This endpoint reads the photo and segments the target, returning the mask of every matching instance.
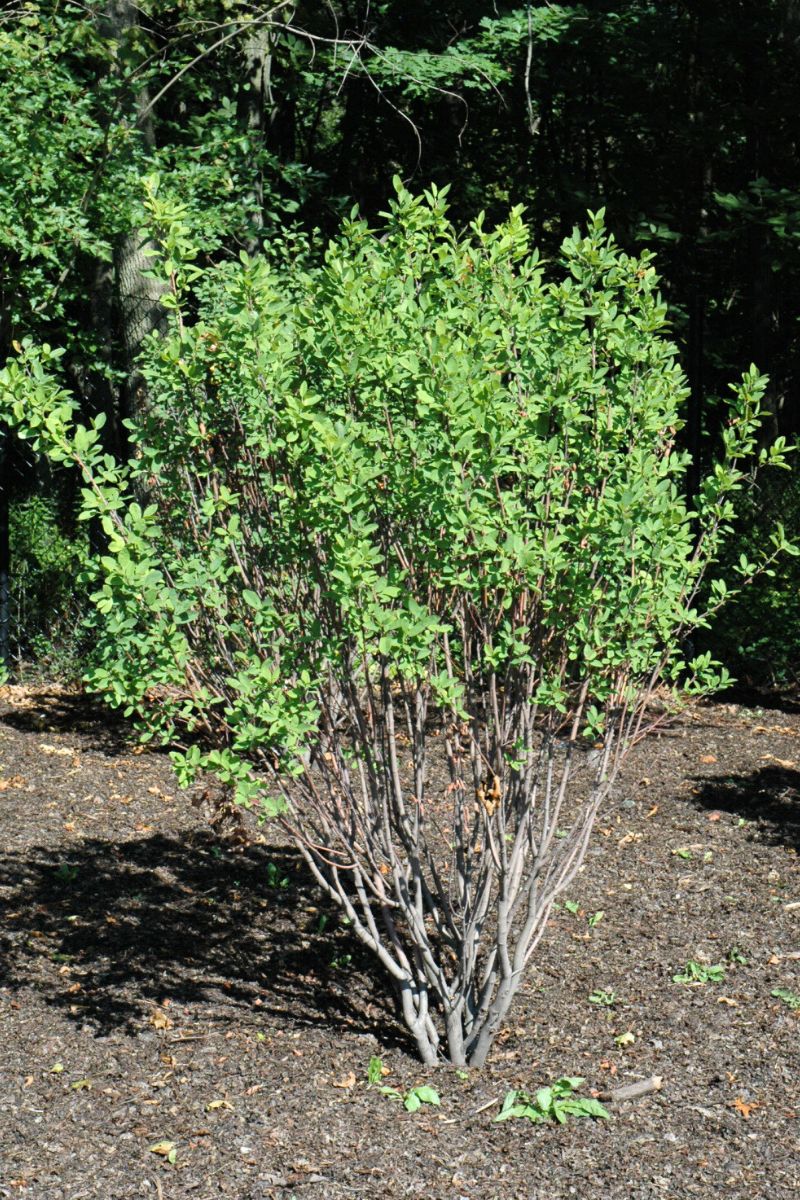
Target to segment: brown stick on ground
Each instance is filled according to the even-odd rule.
[[[663,1081],[662,1076],[652,1076],[644,1080],[599,1093],[599,1097],[601,1101],[614,1103],[629,1100],[635,1100],[653,1092],[659,1091],[662,1087]]]

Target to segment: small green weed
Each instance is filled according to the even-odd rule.
[[[271,861],[266,864],[265,872],[266,874],[266,883],[269,888],[276,888],[285,889],[290,886],[290,881],[289,877],[283,874],[276,863]]]
[[[617,1000],[616,994],[613,990],[595,989],[589,996],[589,1002],[596,1005],[607,1007],[614,1005]]]
[[[742,952],[738,946],[732,946],[727,953],[726,958],[731,963],[741,965],[748,965],[748,959]]]
[[[379,1090],[381,1094],[395,1100],[401,1101],[407,1112],[415,1112],[424,1104],[439,1106],[441,1102],[438,1092],[433,1088],[427,1085],[417,1085],[404,1092],[397,1088],[387,1085],[379,1086]],[[369,1062],[367,1075],[368,1083],[372,1086],[377,1086],[384,1074],[382,1060],[374,1055]]]
[[[600,1102],[592,1098],[576,1096],[574,1092],[586,1082],[580,1077],[561,1077],[552,1086],[540,1088],[533,1096],[522,1090],[511,1090],[506,1094],[501,1111],[494,1121],[499,1122],[514,1118],[524,1118],[536,1123],[552,1121],[563,1124],[571,1117],[591,1117],[597,1119],[609,1118],[609,1114]]]
[[[55,872],[55,877],[61,884],[69,884],[73,883],[77,880],[79,873],[78,867],[65,864],[61,864]]]
[[[771,990],[771,996],[779,999],[789,1006],[792,1011],[800,1011],[800,995],[787,989],[779,988]]]
[[[439,1106],[441,1102],[437,1090],[427,1085],[417,1085],[404,1093],[399,1090],[389,1086],[383,1086],[379,1089],[382,1094],[394,1099],[401,1100],[407,1112],[415,1112],[424,1104]]]
[[[382,1059],[377,1056],[372,1056],[369,1061],[367,1075],[367,1079],[369,1084],[374,1086],[380,1083],[383,1073],[383,1068]]]
[[[578,901],[565,900],[563,904],[564,909],[571,914],[581,917],[586,913]],[[604,918],[605,914],[603,910],[599,910],[586,916],[587,924],[590,929],[594,929],[599,923]]]
[[[711,982],[721,982],[725,979],[726,968],[724,964],[707,965],[691,960],[686,963],[684,971],[673,976],[673,982],[684,984],[689,984],[693,983],[704,984]]]

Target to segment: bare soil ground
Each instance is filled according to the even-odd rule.
[[[67,691],[6,688],[0,698],[0,1196],[40,1200],[212,1200],[324,1200],[416,1197],[428,1200],[679,1200],[716,1197],[785,1199],[800,1194],[800,1012],[790,1002],[800,994],[800,711],[729,705],[692,708],[666,734],[638,747],[599,823],[584,871],[551,922],[520,1000],[484,1071],[423,1070],[396,1021],[378,970],[320,898],[292,851],[263,839],[241,849],[207,827],[175,785],[166,755],[136,753],[125,729]],[[640,1100],[609,1105],[610,1121],[575,1120],[563,1126],[493,1121],[508,1088],[534,1089],[562,1075],[584,1076],[586,1094],[658,1075],[664,1087]],[[390,1070],[385,1081],[403,1089],[425,1081],[439,1090],[442,1105],[410,1113],[366,1084],[367,1062],[376,1054]],[[722,981],[691,985],[672,981],[688,962],[725,967]],[[589,1002],[597,990],[615,994],[610,1005]]]

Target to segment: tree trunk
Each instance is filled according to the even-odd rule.
[[[126,415],[134,417],[146,407],[146,391],[143,379],[137,367],[137,360],[145,338],[165,323],[165,312],[160,301],[166,290],[166,284],[147,275],[152,268],[152,252],[155,248],[146,231],[133,230],[119,239],[114,254],[115,290],[118,321],[128,378],[124,392],[122,407]],[[100,19],[101,30],[104,36],[121,44],[138,25],[137,8],[133,0],[109,0]],[[148,145],[155,145],[155,135],[147,90],[142,89],[130,97],[136,116],[136,124]]]
[[[125,407],[127,415],[134,416],[146,408],[147,398],[144,380],[136,363],[145,338],[154,331],[164,326],[165,314],[161,301],[166,289],[166,283],[147,275],[153,264],[152,253],[154,247],[145,230],[137,230],[123,236],[115,251],[115,277],[119,322],[128,374]]]
[[[240,108],[240,117],[247,132],[253,156],[252,211],[253,235],[247,250],[252,253],[258,248],[264,221],[264,197],[263,174],[260,156],[265,144],[265,133],[267,118],[274,106],[272,88],[272,40],[269,28],[260,25],[250,33],[243,45],[244,72],[249,88],[244,92]]]

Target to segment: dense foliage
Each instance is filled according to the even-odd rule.
[[[780,689],[793,688],[800,677],[800,662],[796,632],[800,627],[800,571],[797,557],[785,556],[736,592],[697,639],[697,649],[710,649],[725,662],[743,689],[760,689],[765,685]],[[741,553],[752,559],[759,555],[771,530],[780,522],[793,531],[800,528],[800,497],[796,473],[782,472],[775,474],[769,473],[756,480],[755,486],[739,499],[733,532],[722,554],[719,572],[729,577]]]
[[[88,603],[81,589],[76,589],[76,581],[88,565],[88,540],[85,527],[71,530],[69,536],[59,531],[60,515],[53,500],[33,495],[14,505],[11,512],[11,539],[15,549],[14,566],[14,584],[10,609],[11,640],[20,656],[37,664],[42,672],[50,676],[76,676],[86,667],[81,651],[81,630]]]
[[[798,160],[793,114],[798,107],[800,16],[794,0],[712,0],[667,7],[649,2],[497,5],[478,0],[297,3],[261,8],[239,1],[56,3],[52,0],[10,0],[0,14],[0,206],[0,360],[26,336],[63,348],[59,369],[89,416],[106,413],[105,445],[124,454],[127,436],[120,421],[136,415],[146,399],[135,364],[144,336],[161,322],[163,289],[147,281],[150,244],[145,179],[183,215],[204,266],[275,246],[305,230],[314,253],[355,200],[370,220],[384,207],[393,174],[448,185],[457,224],[483,209],[490,225],[517,203],[525,204],[536,244],[550,257],[589,208],[606,207],[610,229],[631,254],[644,244],[657,248],[672,325],[689,383],[682,443],[691,452],[690,492],[715,453],[727,380],[752,360],[770,377],[765,401],[774,418],[766,433],[796,431]],[[770,657],[797,662],[797,637],[784,624],[767,642]],[[5,475],[0,505],[34,487],[11,472]]]
[[[682,495],[687,456],[677,445],[684,381],[665,333],[666,312],[648,256],[629,258],[606,236],[600,214],[563,244],[560,271],[545,271],[518,210],[492,231],[480,219],[461,237],[448,220],[441,192],[414,199],[400,185],[380,237],[352,218],[319,265],[251,259],[198,276],[179,219],[161,232],[173,333],[149,339],[143,365],[149,409],[130,430],[135,455],[125,466],[102,452],[99,420],[83,427],[32,345],[0,377],[1,414],[54,463],[77,465],[84,479],[82,517],[100,521],[109,542],[94,583],[96,657],[91,686],[140,719],[146,734],[185,748],[174,757],[183,782],[210,768],[243,801],[278,819],[391,977],[423,1059],[482,1064],[518,988],[554,901],[581,865],[592,823],[628,749],[645,728],[647,699],[658,684],[681,677],[683,689],[717,684],[709,655],[686,663],[680,647],[704,618],[696,609],[697,589],[729,526],[755,443],[764,382],[751,370],[729,403],[720,459],[701,483],[693,513]],[[711,582],[712,605],[724,597],[725,583]],[[782,462],[781,440],[761,459]],[[768,562],[786,543],[778,526]]]

